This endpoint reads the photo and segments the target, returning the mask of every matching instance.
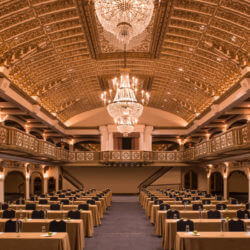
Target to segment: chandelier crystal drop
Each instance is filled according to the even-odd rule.
[[[129,44],[130,40],[141,33],[146,29],[150,22],[153,14],[154,8],[154,0],[95,0],[95,6],[96,12],[98,19],[105,30],[113,34],[124,44]]]
[[[141,115],[143,111],[143,105],[147,104],[149,100],[149,93],[144,91],[145,90],[138,91],[139,87],[139,82],[138,78],[134,77],[130,77],[129,70],[125,68],[126,69],[121,69],[121,74],[119,78],[114,78],[112,81],[112,86],[109,90],[102,93],[101,98],[106,106],[107,103],[107,108],[109,115],[113,118],[115,123],[117,126],[117,130],[125,136],[134,131],[134,127],[138,122],[138,120]],[[140,102],[137,101],[137,98],[140,98]]]

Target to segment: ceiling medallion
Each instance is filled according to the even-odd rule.
[[[123,44],[128,45],[132,39],[140,34],[146,29],[150,22],[153,14],[154,9],[154,5],[153,0],[95,0],[95,6],[97,17],[104,29],[112,34]]]

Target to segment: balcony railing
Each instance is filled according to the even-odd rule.
[[[18,151],[26,152],[32,155],[44,157],[55,160],[65,162],[184,162],[198,160],[212,155],[221,153],[225,151],[234,150],[250,145],[250,121],[247,124],[240,127],[233,128],[221,134],[217,135],[213,138],[207,141],[198,144],[191,148],[187,149],[184,151],[166,151],[168,152],[160,151],[155,152],[143,151],[134,151],[130,150],[97,152],[85,151],[69,151],[65,149],[57,147],[53,144],[43,140],[38,139],[34,136],[14,128],[2,126],[0,126],[0,148]]]

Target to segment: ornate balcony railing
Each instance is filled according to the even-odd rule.
[[[187,149],[183,152],[179,151],[159,151],[155,152],[126,150],[118,151],[90,152],[92,151],[69,151],[65,149],[57,147],[55,145],[43,140],[38,139],[34,136],[19,130],[15,128],[0,126],[0,149],[19,151],[26,152],[32,155],[44,157],[55,160],[65,162],[134,162],[186,162],[201,159],[216,154],[231,150],[236,150],[243,147],[250,147],[250,121],[247,124],[240,127],[233,128],[221,134],[217,135],[213,138],[207,141],[198,144],[191,148]]]

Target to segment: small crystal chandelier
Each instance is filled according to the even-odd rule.
[[[154,8],[154,0],[94,0],[96,12],[98,19],[105,30],[111,33],[117,37],[123,44],[128,44],[132,38],[142,33],[146,29],[150,22],[153,14]]]
[[[149,93],[143,90],[139,91],[139,82],[138,78],[134,77],[130,77],[129,73],[130,71],[126,67],[126,51],[125,49],[124,68],[125,69],[121,69],[121,74],[119,78],[115,77],[112,81],[113,85],[108,91],[104,91],[101,95],[101,99],[102,99],[107,108],[109,115],[113,118],[115,123],[117,126],[117,130],[125,136],[134,131],[134,127],[138,122],[138,120],[141,115],[143,111],[143,105],[148,104],[150,96]],[[140,103],[136,100],[140,98]]]

